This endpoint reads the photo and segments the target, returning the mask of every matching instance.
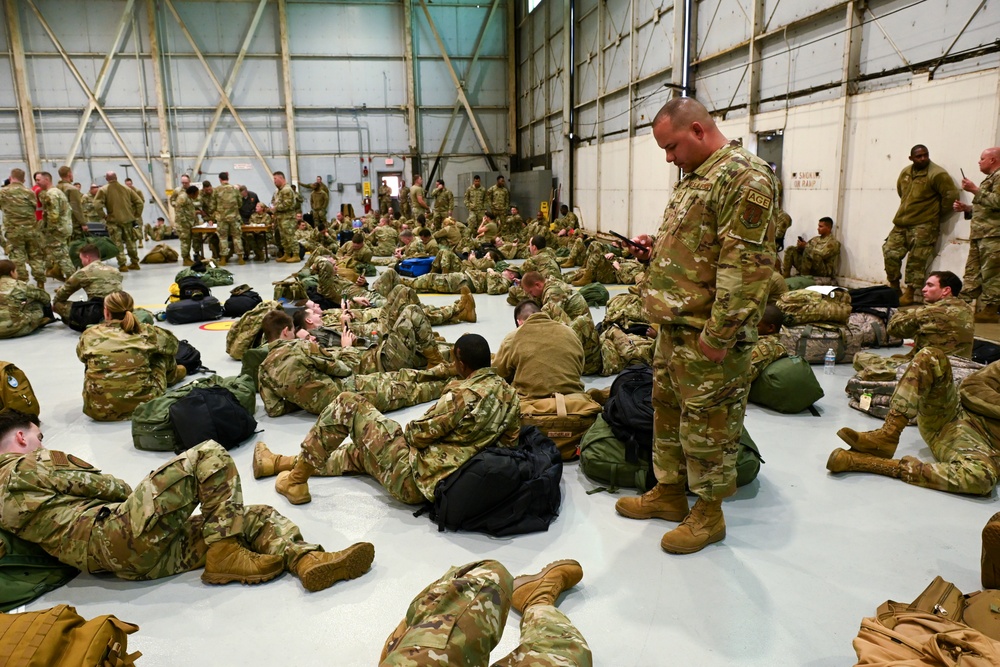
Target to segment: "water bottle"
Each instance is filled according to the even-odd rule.
[[[836,355],[833,348],[829,348],[826,353],[824,359],[824,374],[829,375],[833,375],[836,362]]]
[[[372,331],[369,336],[370,346],[377,348],[380,341],[379,331]]]

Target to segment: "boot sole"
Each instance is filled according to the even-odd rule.
[[[259,458],[260,447],[265,443],[258,442],[255,446],[252,464],[252,470],[254,479],[259,479],[271,477],[277,474],[277,473],[273,471],[269,474],[265,472],[263,463]]]
[[[726,531],[724,527],[720,532],[710,536],[703,544],[695,547],[679,547],[667,544],[661,539],[661,549],[668,553],[680,555],[685,555],[695,553],[700,551],[709,545],[724,540],[726,536]]]
[[[629,519],[640,520],[644,520],[656,518],[673,522],[682,522],[689,512],[689,510],[682,513],[676,512],[654,512],[643,514],[633,513],[620,507],[616,504],[615,509],[618,514]]]
[[[367,543],[359,543],[347,548],[342,552],[342,556],[339,560],[312,567],[299,577],[304,587],[311,592],[314,592],[328,588],[338,581],[354,579],[359,577],[369,571],[375,555],[374,545]]]
[[[577,560],[570,559],[564,559],[549,563],[539,573],[528,575],[520,575],[513,580],[512,587],[512,592],[521,586],[543,578],[548,572],[557,567],[564,565],[569,565],[580,566]]]
[[[1000,512],[992,516],[982,531],[982,563],[981,578],[983,587],[987,589],[995,589],[1000,588],[1000,554]],[[992,563],[991,567],[987,568],[987,562]]]
[[[263,583],[275,579],[283,572],[283,568],[279,568],[275,572],[258,575],[245,576],[222,573],[213,573],[203,572],[201,576],[203,583],[211,585],[223,585],[236,582],[246,585],[253,585]]]

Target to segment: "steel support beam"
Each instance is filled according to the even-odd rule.
[[[633,226],[633,203],[634,199],[631,195],[634,183],[634,154],[635,116],[632,109],[632,105],[634,101],[635,59],[635,0],[629,0],[629,56],[628,75],[629,81],[627,130],[627,159],[628,163],[627,170],[626,198],[627,204],[627,218],[626,235],[631,239]]]
[[[976,8],[952,42],[933,67],[929,70],[929,79],[932,81],[937,70],[950,54],[959,40],[968,28],[975,16],[982,10],[986,3],[986,0],[982,0]]]
[[[748,48],[749,69],[748,86],[748,97],[749,129],[751,133],[756,133],[756,116],[759,111],[761,91],[762,57],[762,41],[760,37],[765,28],[765,0],[752,0],[750,23],[751,36]]]
[[[11,53],[11,60],[20,121],[29,175],[41,167],[34,115],[27,79],[24,51],[18,8],[18,0],[5,0],[5,9]]]
[[[508,155],[516,155],[518,143],[517,130],[517,90],[516,37],[515,22],[516,12],[514,0],[506,0],[507,18],[506,26],[507,68],[508,131]]]
[[[150,45],[150,53],[156,96],[156,106],[158,122],[158,131],[160,139],[160,157],[164,170],[165,188],[172,188],[175,181],[173,158],[170,143],[170,129],[166,109],[166,93],[163,79],[162,64],[157,25],[157,10],[155,0],[146,0],[146,9],[148,24],[148,34]]]
[[[188,42],[194,51],[220,96],[249,143],[253,152],[269,174],[273,171],[261,153],[239,114],[236,110],[227,94],[215,75],[187,27],[177,12],[172,0],[164,0],[168,8],[174,17]]]
[[[280,39],[284,102],[286,121],[286,129],[289,153],[291,183],[298,183],[296,136],[295,132],[289,48],[287,13],[287,5],[286,0],[278,0],[279,30]]]
[[[95,98],[99,101],[103,99],[105,90],[110,79],[111,66],[119,50],[122,46],[129,24],[133,17],[134,7],[134,0],[127,0],[111,46],[104,59],[94,87]],[[65,161],[67,166],[72,166],[93,112],[94,104],[89,101],[84,111]]]
[[[406,77],[408,135],[409,149],[412,160],[411,168],[414,176],[419,169],[417,164],[420,147],[419,137],[420,135],[417,117],[416,79],[413,37],[413,24],[412,0],[403,0],[404,18],[403,24],[404,50]]]
[[[146,169],[142,168],[108,117],[100,103],[73,62],[63,48],[62,45],[41,13],[38,9],[33,0],[25,0],[26,4],[31,8],[46,33],[62,57],[65,63],[104,121],[113,137],[129,161],[136,170],[136,175],[142,182],[164,215],[168,215],[168,209],[147,177]]]
[[[845,202],[844,184],[848,166],[852,102],[852,97],[858,92],[858,76],[860,72],[861,54],[863,36],[862,23],[867,0],[850,1],[846,4],[844,29],[846,33],[843,57],[841,95],[839,101],[841,105],[842,119],[840,124],[839,151],[839,166],[832,189],[836,194],[832,214],[835,220],[842,220]]]
[[[224,87],[225,95],[231,94],[232,89],[253,38],[268,0],[260,0],[258,6],[242,44],[238,55]],[[225,101],[220,99],[215,110],[193,168],[195,174],[199,173],[204,160],[225,106]]]

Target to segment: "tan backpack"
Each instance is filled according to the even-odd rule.
[[[124,622],[111,615],[100,616],[88,621],[77,614],[74,607],[63,604],[50,609],[16,614],[0,614],[0,664],[11,667],[133,667],[141,652],[127,654],[127,635],[137,632],[138,626]]]
[[[174,263],[178,261],[179,256],[176,250],[165,244],[158,244],[151,249],[141,261],[141,263],[151,264],[166,263]]]
[[[40,412],[40,406],[29,381],[23,371],[11,362],[0,361],[0,408],[9,408],[27,414],[38,416]]]
[[[555,443],[564,461],[574,460],[579,457],[579,451],[581,440],[602,412],[603,407],[588,394],[582,393],[565,395],[557,393],[552,397],[542,398],[520,398],[521,426],[535,426]]]

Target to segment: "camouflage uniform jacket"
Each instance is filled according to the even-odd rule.
[[[352,369],[340,360],[327,354],[316,342],[296,339],[294,340],[276,340],[268,344],[269,353],[261,365],[259,373],[259,391],[267,414],[273,417],[282,415],[289,411],[288,401],[282,397],[294,393],[293,388],[301,386],[320,375],[332,378],[345,378],[352,375]],[[279,386],[282,390],[276,391]]]
[[[924,224],[935,224],[952,213],[952,204],[959,198],[959,192],[951,176],[942,168],[931,162],[925,170],[914,170],[913,165],[905,166],[897,180],[897,193],[900,198],[900,205],[893,219],[893,224],[902,227],[909,227]]]
[[[203,222],[207,223],[216,221],[216,200],[214,188],[210,193],[203,189],[201,190],[196,205],[197,210],[201,211]]]
[[[431,255],[428,253],[424,244],[419,238],[414,238],[410,243],[405,246],[402,255],[404,259],[423,257],[427,257]]]
[[[518,398],[514,389],[490,368],[481,368],[467,378],[455,380],[446,385],[441,398],[421,417],[411,421],[405,426],[404,436],[410,447],[410,461],[416,486],[429,501],[433,501],[436,485],[460,467],[479,451],[489,446],[512,447],[518,443],[520,424],[520,411]]]
[[[792,217],[786,212],[779,208],[777,211],[775,222],[775,239],[783,239],[785,236],[792,223]]]
[[[66,196],[70,206],[72,218],[72,223],[76,228],[86,223],[83,205],[83,195],[70,181],[61,181],[56,185]]]
[[[465,192],[463,200],[466,208],[470,214],[474,214],[480,216],[484,213],[486,209],[485,205],[486,191],[482,186],[477,187],[473,186],[469,186]]]
[[[53,298],[54,302],[66,302],[77,290],[84,289],[88,298],[103,298],[112,292],[121,290],[123,277],[117,268],[95,261],[75,271],[56,292]]]
[[[49,305],[49,295],[45,290],[16,279],[11,276],[0,276],[0,335],[10,335],[37,320],[41,315],[43,307]]]
[[[283,217],[294,217],[294,214],[300,210],[298,203],[298,196],[292,188],[287,183],[276,192],[272,200],[272,207],[276,216]]]
[[[433,208],[435,214],[442,215],[448,214],[454,207],[454,195],[446,186],[440,190],[435,190]]]
[[[972,307],[958,297],[949,297],[920,307],[898,310],[890,320],[887,327],[889,335],[894,338],[912,338],[915,344],[910,356],[924,347],[931,346],[939,349],[948,355],[971,358],[974,335],[974,316]]]
[[[337,260],[340,265],[351,269],[359,264],[367,264],[371,262],[374,252],[371,246],[366,242],[358,249],[354,251],[352,242],[348,241],[337,251]]]
[[[771,335],[760,336],[754,346],[751,353],[751,363],[749,382],[753,382],[765,368],[778,359],[788,356],[786,348],[782,345],[780,335],[775,334]]]
[[[27,541],[37,544],[62,562],[86,572],[91,571],[88,555],[88,547],[93,526],[108,506],[125,501],[132,490],[126,483],[110,475],[103,474],[92,466],[71,455],[41,448],[24,455],[9,453],[0,456],[0,527]]]
[[[246,224],[248,225],[257,226],[261,225],[270,227],[272,223],[272,218],[270,213],[265,211],[260,213],[255,212],[250,217]]]
[[[13,182],[0,188],[0,210],[3,214],[5,225],[35,225],[36,221],[35,215],[36,201],[34,193],[22,184]]]
[[[126,333],[117,322],[99,324],[89,328],[81,334],[77,347],[77,356],[86,366],[84,384],[84,412],[97,420],[115,420],[128,417],[138,404],[162,395],[166,389],[168,376],[176,367],[177,338],[170,332],[153,325],[140,324],[140,332],[133,334]]]
[[[486,197],[487,207],[496,216],[500,217],[508,215],[510,211],[510,192],[505,186],[493,185],[487,190]]]
[[[101,219],[101,214],[95,203],[95,196],[88,193],[82,196],[82,205],[85,221],[86,222],[99,222]],[[171,204],[175,198],[175,194],[171,199]]]
[[[433,238],[443,245],[456,252],[458,251],[462,243],[462,235],[456,224],[446,224],[439,230],[433,233]]]
[[[239,191],[239,186],[227,183],[214,188],[213,195],[215,207],[216,219],[226,221],[237,222],[241,220],[239,210],[242,204],[242,197]]]
[[[559,262],[551,248],[546,247],[527,259],[522,266],[522,275],[530,271],[535,271],[541,274],[547,280],[564,281],[562,271],[559,265]]]
[[[1000,363],[994,362],[966,377],[959,386],[959,397],[967,415],[974,420],[983,433],[989,440],[995,449],[1000,449],[1000,413]]]
[[[841,243],[831,235],[824,236],[816,236],[809,240],[804,250],[804,255],[811,269],[810,275],[825,277],[836,277],[841,251]]]
[[[571,319],[590,313],[590,309],[584,297],[577,291],[573,289],[564,282],[546,280],[542,295],[542,305],[552,304],[560,306]]]
[[[106,210],[106,220],[111,223],[130,224],[138,218],[137,210],[141,212],[143,205],[142,200],[136,191],[114,181],[100,188],[95,196],[95,208],[99,211]]]
[[[970,238],[975,239],[1000,236],[1000,170],[996,170],[981,182],[979,191],[973,198],[973,214]]]
[[[66,195],[57,187],[51,187],[39,194],[42,200],[44,213],[43,219],[46,233],[55,236],[68,239],[72,233],[72,212]]]
[[[378,256],[384,256],[391,255],[395,249],[399,236],[398,232],[391,226],[386,225],[376,227],[372,232],[376,245],[373,251],[378,250]]]
[[[721,148],[679,182],[665,211],[643,289],[644,303],[653,323],[687,326],[701,330],[703,340],[715,349],[729,348],[739,340],[756,341],[756,325],[763,308],[775,259],[773,222],[776,211],[774,174],[767,164],[741,147],[730,144]]]
[[[180,226],[189,227],[196,225],[196,212],[195,203],[185,192],[181,192],[175,199],[174,208],[174,223]]]

